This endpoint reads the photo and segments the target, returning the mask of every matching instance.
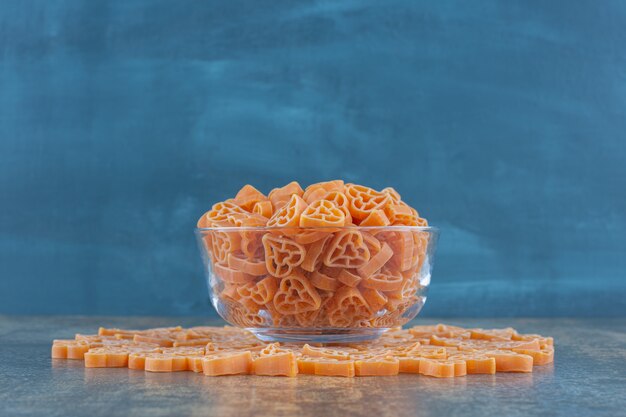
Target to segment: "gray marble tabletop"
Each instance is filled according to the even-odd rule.
[[[353,379],[306,376],[294,378],[250,377],[240,376],[212,378],[192,373],[153,374],[125,369],[84,369],[79,361],[50,360],[49,354],[51,339],[70,338],[76,333],[94,333],[98,326],[137,328],[179,324],[184,326],[218,324],[217,320],[200,318],[108,317],[20,317],[0,316],[0,416],[213,416],[288,416],[490,416],[555,415],[626,416],[626,319],[445,319],[446,323],[464,326],[497,327],[512,326],[523,332],[555,336],[556,356],[554,365],[539,367],[531,374],[474,375],[452,379],[437,379],[414,375]],[[418,324],[432,324],[439,320],[421,319]]]

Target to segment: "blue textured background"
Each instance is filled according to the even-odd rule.
[[[192,230],[198,216],[214,202],[231,196],[247,181],[265,191],[294,179],[305,183],[338,177],[376,187],[393,186],[442,232],[432,288],[423,314],[434,316],[616,316],[626,312],[626,4],[620,1],[465,2],[355,1],[280,2],[196,1],[4,1],[0,5],[0,313],[171,314],[211,314]]]

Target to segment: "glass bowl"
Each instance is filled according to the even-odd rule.
[[[221,227],[199,228],[195,230],[204,265],[211,302],[221,317],[232,325],[247,329],[263,341],[320,342],[352,342],[375,339],[388,329],[402,325],[415,317],[423,307],[430,282],[434,255],[439,232],[434,227],[400,226],[374,226],[370,227],[348,226],[335,228],[273,227]]]

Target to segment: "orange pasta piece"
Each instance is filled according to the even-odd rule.
[[[469,338],[469,331],[461,327],[441,324],[436,325],[420,326],[414,326],[408,330],[410,334],[417,338],[428,338],[432,335],[436,335],[442,337],[458,337],[466,339]]]
[[[228,320],[235,324],[245,328],[263,327],[267,325],[265,317],[259,313],[259,306],[247,299],[240,300],[241,304],[230,307]]]
[[[382,241],[387,243],[392,250],[393,255],[390,261],[395,266],[401,271],[407,271],[415,264],[414,255],[414,242],[412,233],[404,231],[385,231],[376,235]]]
[[[267,197],[253,186],[248,184],[243,186],[236,196],[234,200],[235,203],[242,208],[250,212],[252,211],[255,204],[263,201],[267,201]]]
[[[380,356],[376,357],[358,359],[354,361],[355,371],[355,376],[391,376],[399,374],[399,359],[388,356]]]
[[[349,206],[349,200],[343,192],[339,191],[331,191],[324,195],[323,199],[334,203],[336,207],[340,209],[344,213],[345,217],[345,225],[349,225],[352,224],[352,217],[350,213]]]
[[[321,230],[309,229],[307,230],[301,231],[297,234],[293,236],[293,240],[298,243],[305,245],[313,243],[326,238],[329,238],[335,229],[327,229]]]
[[[51,356],[54,359],[75,359],[80,360],[84,359],[84,354],[89,351],[90,347],[90,343],[86,341],[76,340],[54,340],[52,345]]]
[[[299,224],[301,215],[307,207],[307,203],[303,199],[296,195],[292,195],[292,196],[288,203],[276,211],[272,216],[267,223],[267,227],[281,227],[285,228],[292,227],[297,227]]]
[[[203,346],[212,341],[210,340],[212,339],[193,339],[189,340],[181,340],[174,342],[173,346],[176,347],[200,346]]]
[[[275,345],[270,345],[259,352],[259,356],[254,359],[252,365],[253,373],[257,375],[276,376],[282,376],[295,377],[298,372],[298,366],[295,354],[291,351],[285,350],[280,348]]]
[[[273,189],[268,196],[273,206],[275,211],[279,210],[281,208],[290,201],[290,200],[294,194],[301,198],[304,192],[300,186],[297,182],[294,181],[280,188]]]
[[[518,341],[513,341],[481,340],[469,339],[471,340],[464,340],[459,346],[460,349],[465,350],[483,349],[496,350],[511,350],[515,348],[520,349],[539,350],[540,346],[538,340]]]
[[[355,230],[345,230],[336,233],[334,237],[329,244],[328,248],[323,259],[325,265],[331,267],[358,268],[366,264],[370,258],[370,253],[364,241],[361,233]]]
[[[301,265],[302,269],[307,271],[312,272],[319,268],[320,261],[320,257],[324,249],[326,243],[330,237],[330,235],[326,235],[325,237],[310,244],[306,249],[306,253],[303,261]]]
[[[398,291],[388,291],[384,293],[387,297],[387,304],[385,304],[385,308],[390,312],[402,312],[406,308],[407,304],[413,304],[413,299],[406,300],[401,297],[397,297]]]
[[[387,298],[382,292],[375,289],[364,288],[361,293],[368,304],[372,312],[376,312],[380,310],[387,302]]]
[[[310,281],[313,286],[318,289],[328,291],[334,291],[338,288],[340,284],[338,280],[330,277],[318,271],[314,271],[310,276]]]
[[[134,339],[136,335],[151,336],[155,336],[161,335],[168,338],[174,339],[185,330],[180,326],[176,326],[174,327],[157,327],[153,329],[141,330],[133,330],[134,333],[126,332],[122,332],[122,339],[126,339],[130,340]],[[107,338],[103,338],[103,342],[105,345],[114,342]],[[120,338],[120,333],[116,333],[115,336],[116,338]]]
[[[134,344],[136,345],[112,346],[106,346],[90,349],[84,356],[84,363],[85,367],[90,368],[115,367],[127,367],[129,362],[129,355],[132,353],[143,353],[158,352],[161,350],[153,345]]]
[[[313,202],[301,213],[299,223],[300,227],[342,227],[345,223],[345,214],[330,201],[326,200],[318,200]]]
[[[352,360],[341,360],[325,358],[317,358],[314,362],[314,375],[324,376],[355,377],[355,362]]]
[[[372,257],[370,259],[366,264],[356,269],[360,276],[364,278],[368,278],[377,271],[378,271],[390,260],[393,255],[393,251],[387,243],[383,243],[382,247],[378,253]]]
[[[213,205],[211,210],[205,213],[199,221],[198,223],[205,225],[204,227],[211,226],[216,222],[223,222],[228,220],[228,215],[232,214],[237,213],[245,214],[246,212],[243,208],[239,207],[235,202],[231,200],[226,201],[217,203]]]
[[[305,192],[305,196],[303,196],[303,199],[308,203],[306,204],[311,204],[322,199],[327,193],[327,191],[321,188],[319,188],[312,191],[312,192],[307,195],[306,190]]]
[[[499,329],[494,329],[488,330],[476,328],[477,329],[470,329],[470,339],[487,340],[491,341],[494,340],[504,341],[507,340],[511,340],[515,330],[511,328]]]
[[[403,277],[400,273],[386,268],[382,268],[379,272],[375,273],[368,277],[364,279],[362,285],[367,288],[377,289],[383,291],[393,291],[401,289],[403,282]]]
[[[345,184],[344,191],[349,201],[349,209],[353,219],[360,222],[368,216],[373,210],[381,209],[391,201],[390,194],[378,192],[371,188],[354,184]]]
[[[360,320],[366,319],[371,315],[371,311],[367,302],[361,293],[358,289],[344,286],[339,288],[335,293],[333,297],[329,302],[328,318],[331,325],[335,327],[347,327]]]
[[[464,342],[463,338],[446,337],[442,337],[435,335],[431,335],[430,340],[430,344],[435,346],[456,347],[460,346]]]
[[[194,356],[188,356],[186,357],[187,361],[187,369],[195,373],[202,373],[203,371],[203,366],[202,362],[204,358],[204,355],[198,355]]]
[[[441,378],[448,378],[458,376],[463,376],[467,374],[466,364],[465,361],[461,360],[433,359],[423,358],[420,360],[419,371],[420,374],[430,376]]]
[[[204,355],[205,351],[205,346],[184,346],[182,347],[162,348],[160,351],[165,354],[169,354],[188,357],[189,356]]]
[[[315,347],[308,344],[304,344],[302,348],[302,354],[311,357],[316,357],[332,359],[341,360],[346,360],[350,358],[350,353],[356,352],[356,349],[344,348],[335,348],[335,349],[328,347]]]
[[[429,359],[446,359],[448,355],[446,348],[438,346],[420,345],[419,349],[414,351],[413,354],[418,356]]]
[[[136,352],[128,354],[128,359],[127,368],[135,370],[145,370],[145,359],[148,354],[153,352]]]
[[[236,375],[241,374],[251,374],[253,359],[250,351],[226,351],[224,352],[218,352],[207,355],[202,360],[202,367],[204,375],[209,376]]]
[[[416,341],[414,337],[399,327],[395,327],[382,335],[380,341],[385,347],[390,346],[394,347],[398,345],[404,345],[409,342],[409,349],[413,349],[417,346],[422,347],[420,341]],[[420,344],[420,345],[416,345],[416,342]]]
[[[386,215],[384,211],[380,209],[372,210],[368,216],[363,220],[361,221],[360,226],[389,226],[390,222]]]
[[[344,268],[338,267],[330,267],[323,265],[321,265],[319,269],[320,272],[332,278],[338,278],[339,275]]]
[[[238,287],[237,290],[238,295],[242,298],[248,299],[260,306],[263,306],[272,300],[277,290],[278,286],[277,279],[272,276],[268,276],[257,282],[249,282]]]
[[[236,213],[226,214],[226,221],[217,221],[213,223],[213,227],[222,227],[226,228],[233,227],[241,227],[243,222],[250,214],[246,212],[242,213]]]
[[[390,351],[391,355],[399,360],[399,373],[410,373],[419,374],[419,363],[421,358],[423,357],[420,352],[421,343],[416,342],[411,344],[399,346],[394,346],[392,351]],[[444,358],[446,355],[444,352]]]
[[[290,239],[282,237],[277,237],[270,234],[265,234],[262,239],[265,252],[265,258],[267,270],[272,275],[281,278],[287,276],[293,272],[295,268],[301,264],[304,260],[306,251],[304,246],[295,242]]]
[[[211,327],[205,326],[197,326],[192,328],[182,330],[176,334],[176,339],[181,341],[190,340],[203,339],[209,337],[214,333]]]
[[[228,283],[224,283],[223,288],[221,292],[216,291],[221,299],[228,300],[237,301],[241,299],[241,297],[238,293],[238,291],[239,285],[235,284]]]
[[[535,339],[536,340],[516,341],[510,341],[494,342],[495,347],[498,349],[512,349],[516,348],[518,349],[539,350],[542,348],[539,340]]]
[[[418,356],[407,355],[407,356],[397,357],[399,364],[399,373],[406,373],[419,374],[419,370],[420,362],[422,358]]]
[[[402,317],[402,314],[405,310],[404,306],[403,308],[397,309],[393,311],[388,311],[383,314],[368,321],[372,327],[383,328],[389,328],[401,326],[407,323],[411,319],[408,317]],[[388,307],[386,303],[385,308]]]
[[[273,327],[280,328],[285,328],[296,327],[300,325],[297,320],[297,316],[293,314],[285,315],[277,311],[273,301],[265,305],[266,310],[270,313],[272,319],[272,323]]]
[[[53,341],[51,349],[51,359],[68,359],[67,354],[67,347],[69,343],[74,344],[77,342],[74,340],[70,340],[58,339]],[[88,343],[83,343],[89,350]],[[84,356],[84,351],[83,354]]]
[[[241,214],[240,213],[230,214],[227,216],[228,222],[234,226],[239,227],[256,227],[265,226],[268,221],[266,217],[256,213],[250,213],[246,212]]]
[[[417,225],[417,220],[419,217],[416,211],[406,204],[401,203],[399,204],[388,204],[384,206],[384,211],[388,219],[392,224],[397,225],[402,225],[413,226]]]
[[[545,337],[540,335],[534,334],[521,334],[515,333],[511,336],[511,340],[518,341],[528,341],[537,340],[540,345],[544,345],[553,346],[553,337]]]
[[[254,204],[252,212],[256,214],[258,214],[268,219],[272,217],[273,213],[273,209],[272,202],[268,200],[264,201],[259,201]]]
[[[135,334],[140,333],[144,333],[144,331],[136,330],[126,330],[115,328],[108,328],[100,327],[98,333],[99,336],[109,336],[122,335],[129,336],[125,338],[132,339]]]
[[[128,350],[124,348],[106,347],[92,348],[84,354],[84,364],[86,368],[121,367],[127,367],[129,354]]]
[[[416,293],[420,286],[417,274],[406,279],[402,273],[403,280],[399,289],[388,291],[385,292],[389,299],[389,305],[388,309],[393,310],[397,308],[410,301],[416,301]]]
[[[426,257],[429,239],[428,234],[423,232],[411,232],[414,241],[413,250],[412,262],[411,267],[415,267],[419,271],[421,268]]]
[[[315,375],[315,365],[319,358],[304,356],[299,356],[296,358],[298,369],[298,374],[304,374]]]
[[[144,362],[144,369],[148,372],[177,372],[189,370],[186,356],[180,356],[171,354],[159,353],[151,353],[146,355]]]
[[[265,275],[268,273],[266,265],[265,260],[250,260],[246,258],[244,254],[240,252],[235,252],[233,253],[229,253],[227,258],[228,262],[228,267],[234,270],[242,272],[249,275],[258,276]]]
[[[165,347],[172,347],[175,340],[171,335],[165,334],[158,332],[153,333],[143,334],[135,334],[133,338],[134,343],[143,343],[154,344],[158,346]]]
[[[266,356],[260,356],[254,359],[253,364],[254,374],[258,375],[273,376],[282,376],[295,377],[298,372],[298,367],[296,358],[293,352],[285,352]]]
[[[227,201],[222,201],[224,202],[217,203],[213,205],[210,210],[203,214],[198,220],[196,226],[201,228],[206,227],[211,227],[216,222],[226,221],[228,214],[235,213],[244,213],[246,211],[233,202]]]
[[[342,269],[337,278],[339,282],[349,287],[355,287],[361,282],[362,278],[346,269]]]
[[[333,292],[321,290],[317,290],[321,300],[320,306],[317,310],[313,310],[304,312],[296,313],[294,316],[299,325],[303,327],[318,327],[326,325],[326,307],[332,296]]]
[[[391,201],[395,204],[399,203],[401,201],[401,197],[399,193],[392,187],[387,187],[380,191],[382,192],[389,195],[391,199]]]
[[[388,353],[395,358],[399,358],[413,357],[418,358],[422,357],[422,350],[421,352],[422,344],[419,342],[415,342],[413,338],[405,340],[404,338],[399,338],[401,344],[397,345],[394,337],[393,343],[384,343],[391,345],[392,349]],[[391,336],[393,331],[394,330],[390,330],[387,335]],[[443,357],[447,357],[445,351]],[[402,373],[402,363],[400,367]],[[403,334],[406,331],[402,330]]]
[[[275,309],[280,313],[286,315],[301,313],[309,311],[318,310],[321,304],[321,298],[314,286],[310,283],[308,279],[301,275],[297,274],[293,274],[284,278],[280,282],[279,287],[274,297],[273,302]]]
[[[320,316],[321,310],[319,309],[317,310],[313,310],[297,313],[292,316],[295,320],[297,322],[297,326],[304,327],[302,328],[316,327],[317,321]]]
[[[241,238],[238,232],[212,231],[211,234],[212,249],[211,254],[213,262],[226,264],[227,260],[228,254],[239,250],[241,246]]]
[[[217,263],[213,265],[213,267],[216,276],[217,276],[223,281],[227,283],[237,284],[241,284],[246,283],[255,279],[255,276],[248,274],[244,272],[233,269],[227,266]]]
[[[344,187],[344,180],[331,180],[333,181],[320,182],[309,185],[305,190],[302,196],[304,200],[309,200],[311,195],[318,192],[320,190],[323,192],[322,196],[328,193],[333,191],[342,192]]]
[[[265,233],[265,230],[256,230],[253,229],[249,230],[242,230],[240,233],[241,238],[240,245],[241,252],[250,260],[254,260],[263,259],[264,253],[262,242],[262,238]],[[264,227],[268,220],[264,217],[256,214],[252,214],[241,220],[241,227]],[[235,251],[231,251],[232,254]]]
[[[370,252],[370,257],[372,257],[376,255],[381,249],[381,241],[380,241],[373,235],[368,232],[363,231],[361,234],[366,245]]]
[[[197,220],[196,227],[199,228],[206,228],[211,227],[211,224],[207,216],[210,211],[205,213]],[[211,242],[206,242],[209,243]]]
[[[538,366],[545,365],[554,362],[554,350],[551,346],[547,346],[542,349],[538,350],[527,349],[521,348],[513,348],[512,351],[516,353],[531,356],[533,359],[533,365]]]
[[[484,352],[485,356],[494,358],[496,362],[496,370],[499,372],[532,372],[533,362],[533,357],[525,354],[521,354],[510,351],[488,351]]]
[[[449,360],[461,360],[465,361],[467,374],[496,374],[496,362],[494,358],[485,356],[478,352],[474,353],[457,353],[453,354],[448,357]]]

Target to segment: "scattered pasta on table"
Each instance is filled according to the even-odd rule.
[[[96,335],[77,334],[73,340],[53,340],[52,359],[82,360],[86,368],[126,368],[151,372],[170,372],[189,371],[210,376],[244,375],[282,376],[293,377],[304,374],[341,377],[390,376],[404,373],[443,378],[464,376],[470,374],[494,374],[498,372],[533,372],[533,367],[551,364],[554,359],[553,338],[534,334],[521,334],[512,328],[498,329],[467,329],[449,325],[440,324],[428,326],[416,326],[405,329],[394,328],[375,341],[361,343],[316,345],[293,343],[274,343],[262,342],[246,330],[228,326],[220,327],[172,327],[141,330],[126,330],[102,327]]]

